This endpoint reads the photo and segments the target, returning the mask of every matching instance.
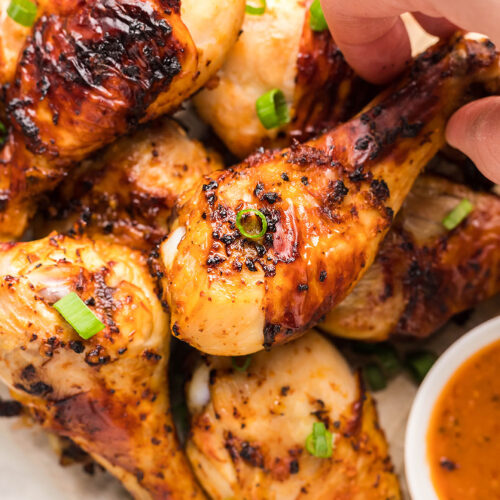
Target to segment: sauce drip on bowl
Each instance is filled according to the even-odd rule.
[[[460,366],[443,390],[434,408],[427,435],[427,448],[432,480],[440,498],[444,500],[459,500],[500,499],[500,340],[481,350]]]

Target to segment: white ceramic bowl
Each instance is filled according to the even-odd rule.
[[[428,373],[418,391],[411,410],[406,431],[405,446],[405,468],[408,487],[413,500],[440,500],[431,479],[430,469],[427,457],[427,432],[431,415],[437,399],[451,377],[462,364],[473,355],[488,345],[500,339],[500,316],[480,325],[463,336],[449,347]]]

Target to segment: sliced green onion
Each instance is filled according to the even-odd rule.
[[[371,391],[378,391],[383,389],[387,387],[387,382],[386,378],[384,374],[378,365],[374,363],[369,363],[363,367],[363,374],[365,379]]]
[[[419,352],[410,353],[406,359],[407,367],[417,383],[421,383],[437,359],[438,357],[435,353],[428,351],[417,351]]]
[[[249,1],[247,0],[246,6],[245,8],[245,12],[252,15],[261,15],[265,13],[266,9],[266,0],[259,0]]]
[[[443,219],[442,223],[444,227],[448,230],[452,230],[458,226],[473,210],[474,208],[473,204],[467,199],[462,199],[458,205]]]
[[[289,123],[290,117],[288,108],[284,94],[280,89],[274,89],[260,96],[256,102],[256,109],[258,117],[264,127],[269,130],[280,126]]]
[[[1,121],[0,123],[0,146],[4,144],[6,140],[7,136],[7,130],[5,126]]]
[[[379,364],[385,374],[391,377],[397,374],[401,369],[401,364],[399,359],[397,353],[396,349],[391,345],[387,343],[381,343],[376,346],[374,353],[376,360]]]
[[[328,29],[328,25],[325,18],[321,5],[320,0],[314,0],[309,10],[310,14],[309,23],[311,29],[318,32]]]
[[[37,5],[29,0],[12,0],[7,9],[7,13],[14,21],[23,26],[27,27],[31,27],[34,23],[36,19],[37,15]]]
[[[306,440],[306,450],[312,455],[319,458],[330,458],[333,453],[333,436],[326,428],[324,422],[315,422],[313,425],[313,430]]]
[[[266,234],[268,225],[266,218],[264,214],[258,210],[254,209],[246,209],[238,212],[236,219],[236,226],[240,233],[245,237],[251,239],[260,239]],[[260,218],[260,229],[253,223],[251,227],[248,221],[248,214],[253,214],[259,218]],[[242,225],[245,224],[246,228]]]
[[[234,369],[240,372],[245,372],[249,367],[251,363],[252,358],[251,354],[247,356],[239,357],[232,357],[232,365]],[[242,359],[240,358],[244,358],[242,364],[238,361]]]
[[[105,326],[86,305],[75,292],[72,292],[67,295],[58,301],[53,306],[76,331],[82,339],[89,339],[105,328]]]

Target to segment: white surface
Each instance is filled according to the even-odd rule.
[[[452,376],[461,365],[472,356],[483,348],[500,339],[500,315],[498,317],[480,325],[454,343],[439,359],[430,371],[418,391],[411,410],[406,434],[405,447],[405,463],[406,477],[410,493],[413,500],[439,500],[431,479],[431,472],[427,457],[427,431],[434,407],[437,399]]]
[[[96,472],[92,477],[84,472],[81,465],[66,467],[59,466],[58,458],[50,446],[46,433],[37,427],[27,427],[17,418],[0,418],[0,500],[129,500],[129,496],[123,489],[117,480],[96,468]],[[2,397],[8,398],[8,391],[2,386],[0,392]]]

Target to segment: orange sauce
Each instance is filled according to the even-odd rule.
[[[432,415],[427,435],[427,450],[433,483],[441,500],[500,500],[500,340],[484,348],[460,366],[440,394]]]

